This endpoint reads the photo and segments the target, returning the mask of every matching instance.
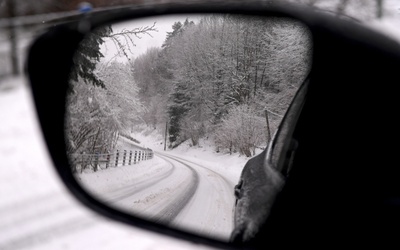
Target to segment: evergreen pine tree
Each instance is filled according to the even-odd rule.
[[[172,105],[168,108],[169,120],[169,126],[168,130],[170,143],[178,145],[183,141],[187,138],[180,138],[181,131],[180,124],[182,120],[187,112],[189,108],[187,105],[190,98],[184,93],[186,92],[183,86],[177,86],[174,93],[172,95]]]
[[[96,65],[104,55],[100,52],[100,47],[104,42],[104,38],[113,32],[111,26],[105,26],[95,30],[88,35],[80,44],[78,49],[74,57],[74,66],[71,72],[70,77],[71,80],[78,81],[79,77],[83,79],[86,84],[90,83],[97,87],[105,88],[105,85],[103,81],[97,77],[94,71],[96,69]]]

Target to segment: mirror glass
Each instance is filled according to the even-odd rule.
[[[298,88],[308,75],[311,65],[312,42],[308,28],[295,20],[286,18],[212,14],[202,15],[176,15],[132,20],[101,27],[88,34],[75,54],[74,67],[70,74],[70,85],[67,98],[65,127],[67,151],[71,168],[76,178],[89,193],[108,205],[131,214],[174,227],[227,242],[234,227],[233,218],[235,206],[234,187],[247,160],[263,150],[277,128]]]

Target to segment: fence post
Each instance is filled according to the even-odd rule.
[[[110,160],[110,154],[107,154],[106,161],[106,168],[110,167],[109,166]]]
[[[115,167],[119,166],[118,165],[119,151],[117,150],[116,154]]]
[[[99,160],[99,153],[97,152],[96,151],[95,156],[94,163],[96,167],[97,168]]]
[[[123,162],[123,166],[125,166],[126,158],[127,151],[125,150],[124,149]]]
[[[136,164],[137,160],[137,152],[135,149],[134,160],[134,164]]]
[[[132,153],[132,151],[130,151],[129,158],[129,165],[131,165]]]

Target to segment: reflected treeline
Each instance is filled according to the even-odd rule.
[[[128,65],[122,63],[114,62],[95,74],[104,82],[104,88],[85,83],[82,78],[76,82],[71,80],[72,90],[68,96],[66,113],[67,117],[66,122],[67,153],[70,155],[91,154],[109,154],[115,151],[120,135],[125,135],[129,138],[129,129],[138,119],[138,113],[142,106],[137,95],[138,91],[132,81],[133,77]]]
[[[311,38],[306,27],[291,19],[254,17],[231,15],[213,15],[203,17],[199,22],[195,23],[189,19],[182,23],[177,21],[173,26],[173,31],[168,34],[162,48],[153,48],[136,60],[134,66],[134,76],[139,89],[141,101],[148,107],[142,116],[147,125],[160,129],[168,121],[168,127],[170,147],[174,147],[189,139],[193,145],[197,145],[200,138],[211,138],[219,151],[237,151],[247,156],[253,155],[256,147],[265,146],[268,134],[272,134],[279,123],[300,83],[306,78],[311,62]],[[265,119],[269,120],[269,128]]]
[[[129,135],[133,126],[142,125],[155,129],[164,134],[167,123],[168,133],[168,145],[172,149],[188,139],[193,146],[198,145],[201,138],[207,138],[215,143],[215,149],[220,152],[238,152],[247,156],[255,155],[255,148],[265,146],[269,135],[273,133],[278,125],[298,87],[306,77],[309,70],[312,48],[310,35],[307,29],[299,23],[290,19],[224,15],[208,15],[194,22],[188,18],[184,23],[176,22],[161,48],[152,48],[132,62],[102,62],[103,55],[100,47],[108,39],[114,39],[122,34],[132,45],[139,32],[147,34],[156,30],[157,26],[140,27],[118,33],[108,26],[100,29],[88,36],[83,43],[82,49],[78,51],[71,77],[71,89],[67,101],[66,137],[68,154],[83,154],[112,153],[116,148],[120,133]],[[128,49],[124,46],[119,48],[125,56]]]
[[[118,52],[126,56],[131,46],[134,46],[134,39],[142,35],[148,35],[155,30],[154,25],[129,29],[114,32],[111,25],[98,28],[89,34],[81,43],[74,57],[74,66],[70,74],[70,83],[66,106],[66,118],[65,127],[67,150],[68,155],[81,155],[113,154],[116,150],[121,134],[130,139],[131,127],[141,121],[140,114],[143,108],[138,95],[138,88],[134,82],[132,66],[128,63],[113,60],[105,61],[106,56],[102,50],[107,41],[111,41],[115,46]],[[84,164],[91,168],[96,169],[95,161],[89,160],[90,164]]]

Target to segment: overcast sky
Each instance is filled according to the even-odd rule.
[[[114,33],[119,32],[124,29],[130,30],[131,29],[148,26],[152,26],[155,22],[155,27],[159,32],[151,32],[151,36],[147,35],[142,35],[141,40],[133,36],[133,40],[136,46],[131,48],[133,54],[129,54],[130,58],[135,58],[140,55],[144,53],[148,48],[155,47],[161,47],[166,38],[167,32],[172,32],[172,26],[174,23],[179,21],[183,23],[187,19],[192,20],[197,23],[200,18],[199,16],[191,15],[170,15],[166,16],[162,16],[149,18],[138,19],[131,21],[116,24],[112,26]],[[105,44],[102,48],[102,52],[105,56],[105,60],[108,61],[113,58],[117,51],[115,46],[113,42],[109,40]],[[127,59],[123,57],[116,60],[124,61]]]

